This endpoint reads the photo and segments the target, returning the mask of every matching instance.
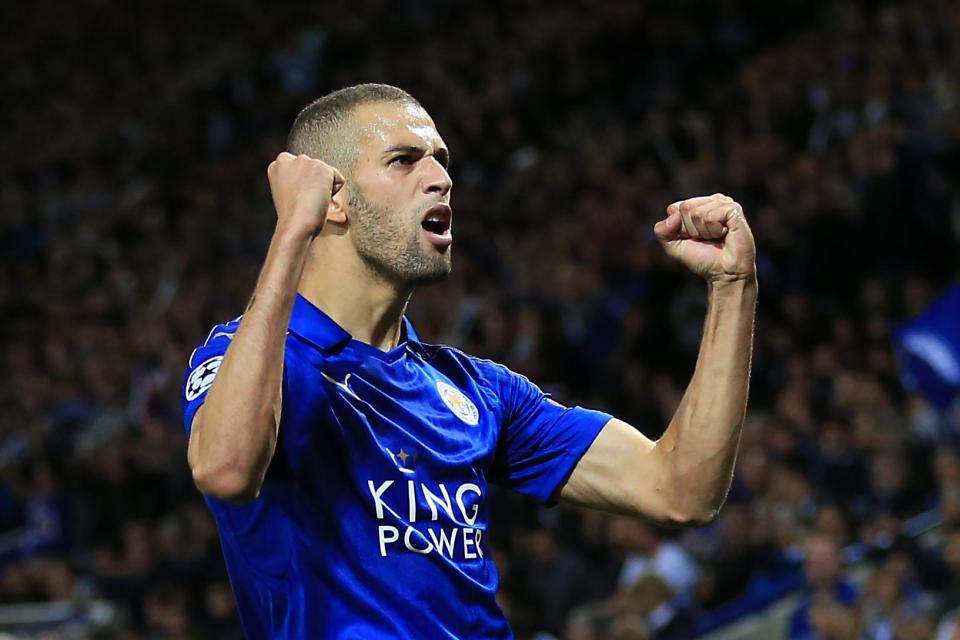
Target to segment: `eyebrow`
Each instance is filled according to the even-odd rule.
[[[392,146],[385,150],[383,154],[385,156],[391,155],[395,153],[405,153],[421,157],[426,154],[426,148],[421,146],[400,144]],[[449,166],[450,160],[450,153],[446,147],[438,147],[434,153],[434,155],[437,159],[445,168]]]

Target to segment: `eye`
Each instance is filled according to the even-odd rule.
[[[407,154],[395,157],[390,160],[389,164],[393,165],[397,164],[407,166],[413,165],[416,161],[416,157],[415,159],[414,156]]]

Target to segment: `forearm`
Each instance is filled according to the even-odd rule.
[[[302,233],[292,233],[278,227],[270,245],[264,265],[247,309],[226,354],[204,404],[194,421],[188,451],[188,459],[197,485],[203,493],[229,499],[252,499],[259,490],[276,445],[279,426],[284,349],[286,334],[298,285],[310,244],[310,235]]]
[[[698,520],[708,520],[722,504],[730,485],[748,396],[757,287],[756,278],[708,285],[708,306],[703,335],[694,375],[668,428],[655,447],[669,479],[674,507]]]

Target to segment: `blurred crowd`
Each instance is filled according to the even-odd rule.
[[[189,477],[179,389],[188,355],[214,325],[239,315],[246,303],[275,222],[264,172],[301,106],[332,89],[366,80],[395,84],[412,92],[432,114],[452,153],[456,242],[452,279],[416,294],[409,312],[423,340],[452,344],[525,373],[562,402],[606,409],[656,438],[665,428],[693,370],[705,312],[705,286],[664,257],[651,227],[671,201],[721,191],[741,202],[757,237],[760,292],[750,409],[729,502],[713,525],[695,531],[664,531],[635,520],[564,508],[545,509],[513,495],[496,493],[490,544],[501,572],[500,602],[520,639],[623,640],[692,637],[741,603],[801,593],[784,633],[791,638],[960,639],[960,415],[936,411],[899,382],[890,329],[921,312],[957,274],[960,144],[960,4],[944,0],[906,2],[682,1],[344,1],[266,5],[249,1],[39,2],[0,9],[0,120],[0,366],[0,603],[107,601],[115,614],[96,636],[134,640],[241,637],[214,524]],[[911,535],[917,514],[931,514],[939,526],[921,538]],[[866,579],[852,579],[853,556],[875,568]]]

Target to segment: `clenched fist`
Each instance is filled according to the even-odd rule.
[[[338,170],[323,162],[305,155],[295,156],[287,152],[282,152],[268,167],[267,173],[274,203],[278,218],[278,226],[285,226],[296,232],[302,232],[314,237],[320,232],[326,219],[331,199],[344,185],[344,178]]]
[[[732,281],[755,278],[756,272],[755,262],[756,252],[753,236],[744,216],[741,206],[730,197],[720,194],[698,197],[670,204],[666,210],[667,217],[655,225],[654,232],[668,254],[686,265],[690,270],[712,282]]]

